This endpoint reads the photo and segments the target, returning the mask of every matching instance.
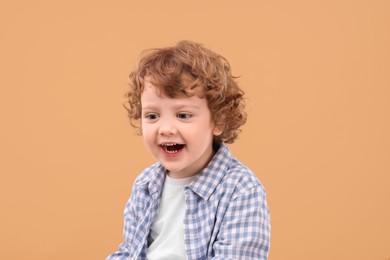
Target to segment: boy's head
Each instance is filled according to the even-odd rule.
[[[205,98],[211,113],[211,119],[213,123],[222,133],[214,137],[214,141],[218,142],[233,143],[240,132],[239,127],[245,123],[246,119],[246,114],[244,111],[244,105],[243,92],[239,87],[231,73],[231,69],[227,60],[221,56],[204,47],[200,44],[188,41],[180,41],[176,46],[159,49],[155,49],[147,50],[143,52],[135,70],[131,73],[129,83],[130,89],[126,95],[126,107],[131,122],[134,127],[140,127],[140,121],[142,113],[142,109],[141,96],[145,87],[145,82],[150,82],[158,90],[159,94],[170,98],[189,97],[196,95],[201,98]]]

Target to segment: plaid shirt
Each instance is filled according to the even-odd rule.
[[[266,193],[261,183],[249,169],[233,157],[226,145],[222,144],[220,148],[207,167],[202,170],[190,185],[185,188],[185,196],[186,208],[184,220],[185,239],[185,246],[188,259],[268,259],[270,244],[270,217],[266,199]],[[120,245],[118,251],[108,256],[106,260],[146,259],[149,230],[159,206],[159,200],[163,186],[166,171],[160,163],[156,163],[148,168],[136,179],[131,196],[126,206],[124,214],[124,236],[125,242]]]

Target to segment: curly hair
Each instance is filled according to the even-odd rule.
[[[239,129],[246,121],[247,115],[244,110],[245,105],[244,98],[244,93],[235,80],[237,78],[232,76],[230,64],[225,58],[197,43],[188,41],[180,41],[173,47],[151,49],[143,51],[139,61],[135,69],[129,76],[129,83],[130,89],[125,96],[125,105],[132,126],[141,130],[139,121],[141,117],[141,95],[143,91],[145,78],[146,78],[165,95],[172,98],[180,96],[191,96],[196,94],[201,98],[206,98],[213,122],[218,129],[222,131],[221,135],[215,137],[214,141],[218,142],[233,143],[236,139],[241,130]]]

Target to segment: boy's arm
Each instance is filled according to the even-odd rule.
[[[130,259],[131,251],[127,242],[129,236],[135,229],[134,225],[135,221],[135,212],[133,207],[134,203],[134,197],[135,197],[134,193],[134,188],[133,186],[133,191],[126,205],[124,212],[124,225],[123,234],[125,242],[121,243],[119,246],[118,251],[115,252],[109,255],[106,259],[107,260],[123,260]]]
[[[266,200],[266,194],[263,188],[259,185],[241,194],[230,203],[221,226],[217,239],[213,246],[215,256],[211,259],[259,259],[264,260],[268,259],[268,255],[270,246],[270,215]]]

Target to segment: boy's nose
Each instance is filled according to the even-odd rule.
[[[164,120],[161,124],[159,130],[159,134],[162,135],[175,135],[177,133],[177,129],[175,125],[169,120]]]

